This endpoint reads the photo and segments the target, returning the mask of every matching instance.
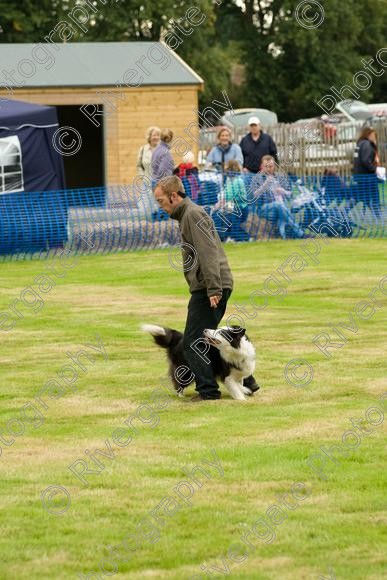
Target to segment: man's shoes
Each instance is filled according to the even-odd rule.
[[[250,390],[250,392],[249,396],[252,396],[254,392],[258,391],[260,389],[260,385],[256,382],[255,378],[251,375],[243,380],[243,386]]]
[[[200,402],[205,400],[199,393],[195,395],[194,394],[191,398],[190,396],[189,402]]]
[[[191,402],[196,403],[194,402],[209,401],[213,401],[220,400],[220,397],[215,399],[216,398],[211,399],[209,398],[205,398],[199,393],[197,393],[189,399],[188,398],[187,402]]]

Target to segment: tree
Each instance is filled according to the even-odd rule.
[[[237,105],[271,108],[276,111],[282,120],[294,120],[299,117],[315,116],[323,113],[317,103],[327,94],[332,86],[340,90],[342,86],[353,82],[353,75],[362,68],[361,59],[374,57],[379,48],[383,47],[384,34],[387,27],[387,13],[384,0],[366,0],[362,2],[354,0],[338,3],[334,0],[326,0],[322,3],[324,15],[313,2],[305,12],[300,11],[300,0],[234,0],[220,5],[217,25],[220,37],[234,40],[238,43],[246,69],[246,88]],[[361,94],[363,99],[380,98],[386,94],[387,74],[374,79],[372,88]]]
[[[294,120],[300,117],[315,116],[323,113],[318,103],[334,87],[339,91],[344,84],[352,85],[357,72],[363,70],[362,59],[372,60],[384,44],[387,21],[386,0],[346,0],[342,3],[335,0],[320,0],[324,10],[323,18],[314,2],[303,13],[301,0],[225,0],[219,4],[214,0],[196,0],[195,5],[201,12],[195,18],[202,23],[191,26],[186,16],[193,8],[190,0],[114,0],[89,0],[88,5],[85,0],[20,0],[17,4],[9,0],[0,0],[0,42],[42,42],[60,20],[66,20],[70,11],[84,7],[90,14],[86,32],[78,30],[71,42],[118,41],[155,41],[171,39],[180,25],[188,34],[180,33],[181,42],[175,42],[174,50],[205,80],[205,88],[200,97],[201,106],[209,105],[226,90],[234,108],[247,106],[268,108],[277,112],[281,120]],[[372,86],[359,93],[364,101],[385,101],[387,93],[387,73],[372,78]],[[245,78],[242,84],[232,83],[232,77],[236,66]],[[96,8],[92,14],[90,3]]]
[[[18,0],[18,2],[6,0],[0,0],[0,43],[37,43],[43,41],[44,36],[48,34],[67,12],[68,3],[57,0]]]

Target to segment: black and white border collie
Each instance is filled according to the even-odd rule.
[[[243,385],[243,379],[251,376],[255,369],[255,349],[245,333],[245,329],[235,326],[217,328],[217,330],[205,329],[203,335],[206,342],[218,350],[208,354],[210,357],[214,375],[224,383],[233,399],[240,400],[245,400],[247,395],[253,395],[252,390]],[[181,395],[186,387],[193,382],[194,376],[185,359],[183,351],[183,334],[176,330],[155,325],[143,324],[140,329],[151,334],[158,345],[166,349],[169,362],[169,371],[170,377],[178,394]],[[176,377],[178,367],[185,367],[189,370],[180,369]]]

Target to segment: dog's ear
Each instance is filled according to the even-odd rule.
[[[236,335],[238,335],[243,336],[245,333],[246,331],[247,330],[239,326],[235,325],[234,325],[230,327],[231,332],[232,332]]]

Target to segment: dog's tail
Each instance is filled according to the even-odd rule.
[[[157,325],[149,324],[142,324],[141,329],[142,331],[150,333],[153,337],[155,341],[160,347],[168,349],[178,344],[183,336],[181,332],[168,328],[162,327]]]

